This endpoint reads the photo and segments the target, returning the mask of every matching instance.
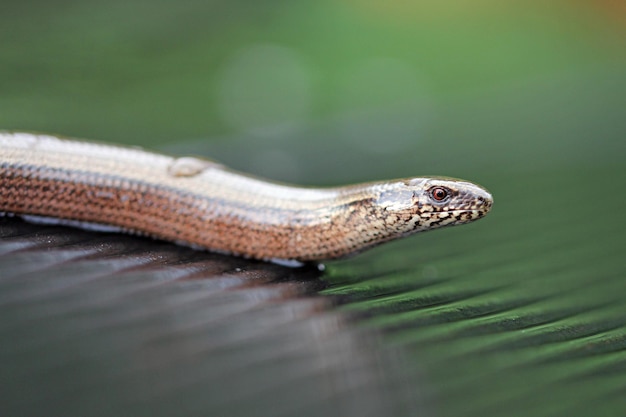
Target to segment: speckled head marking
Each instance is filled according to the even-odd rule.
[[[439,177],[433,178],[415,178],[393,183],[393,187],[382,191],[375,203],[398,225],[397,234],[404,235],[454,225],[468,223],[484,216],[491,210],[493,199],[490,193],[480,186],[461,180]]]

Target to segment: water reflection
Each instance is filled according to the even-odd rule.
[[[66,415],[255,415],[413,415],[426,409],[424,391],[402,352],[385,349],[375,333],[354,327],[345,316],[333,310],[333,299],[314,295],[324,285],[317,270],[297,270],[194,251],[144,239],[97,234],[61,228],[43,228],[4,218],[0,223],[0,336],[4,342],[1,351],[6,415],[38,415],[62,412]]]

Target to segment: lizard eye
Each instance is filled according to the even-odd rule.
[[[449,194],[448,190],[442,187],[435,187],[430,190],[430,194],[433,199],[438,202],[441,202],[448,198]]]

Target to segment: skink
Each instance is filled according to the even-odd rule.
[[[0,212],[89,228],[116,230],[145,235],[214,251],[265,260],[317,261],[348,256],[387,241],[422,231],[471,222],[486,215],[492,206],[492,196],[480,186],[461,180],[436,177],[412,178],[328,188],[307,188],[281,184],[260,179],[231,170],[218,163],[194,157],[179,158],[153,153],[137,148],[128,148],[60,138],[50,135],[0,131]]]

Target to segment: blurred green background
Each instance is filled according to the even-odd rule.
[[[432,1],[395,1],[383,3],[361,0],[334,2],[242,1],[52,1],[4,3],[0,20],[0,126],[6,129],[38,130],[94,139],[156,147],[201,139],[202,143],[218,142],[224,146],[260,150],[259,160],[250,167],[261,171],[268,160],[284,158],[285,167],[269,174],[298,180],[304,176],[287,169],[302,162],[290,150],[299,147],[322,149],[313,165],[334,169],[323,181],[336,182],[347,176],[363,177],[363,173],[342,173],[343,159],[374,160],[384,174],[411,175],[466,169],[509,170],[511,164],[523,169],[609,158],[618,162],[624,149],[623,130],[625,39],[624,6],[615,0],[532,2],[460,1],[448,4]],[[303,181],[320,182],[307,174]]]
[[[204,154],[236,168],[282,181],[320,185],[431,174],[466,178],[488,187],[496,199],[493,213],[478,223],[397,242],[350,260],[330,263],[324,278],[330,286],[324,293],[342,300],[340,308],[356,318],[355,325],[383,331],[389,344],[406,350],[437,394],[439,415],[623,415],[626,409],[626,289],[624,197],[626,141],[626,7],[622,1],[371,1],[216,1],[114,0],[106,2],[62,0],[4,3],[0,17],[0,128],[33,130],[103,141],[140,145],[169,152]]]

